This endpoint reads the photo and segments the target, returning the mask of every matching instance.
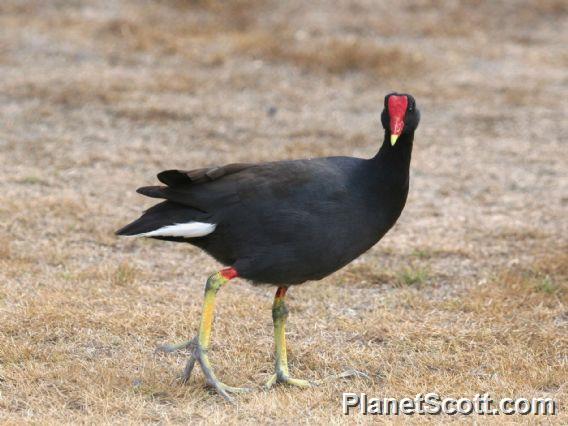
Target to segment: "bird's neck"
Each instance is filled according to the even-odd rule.
[[[372,160],[373,161],[387,165],[389,170],[398,170],[407,175],[409,171],[414,137],[414,132],[406,133],[401,135],[394,146],[391,145],[390,140],[391,135],[389,130],[386,130],[383,143],[379,151]]]

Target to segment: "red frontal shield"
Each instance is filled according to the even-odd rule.
[[[390,120],[391,144],[394,145],[398,136],[402,133],[404,126],[404,120],[408,104],[408,100],[406,96],[402,95],[391,95],[388,100],[388,108]]]

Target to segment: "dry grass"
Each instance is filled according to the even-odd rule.
[[[386,77],[402,72],[413,73],[424,67],[424,59],[420,53],[408,51],[401,46],[383,46],[371,41],[364,41],[354,38],[345,40],[333,39],[321,42],[294,38],[280,33],[248,33],[238,39],[237,51],[244,54],[270,61],[289,63],[304,70],[315,71],[323,71],[333,74],[343,74],[347,72],[363,72],[374,78]]]
[[[310,413],[311,422],[338,420],[340,390],[365,391],[375,395],[406,396],[434,390],[444,395],[463,396],[489,390],[494,397],[517,396],[529,397],[552,396],[565,405],[566,352],[568,345],[562,331],[566,326],[565,306],[567,287],[566,254],[543,257],[525,270],[507,269],[488,281],[470,287],[458,296],[432,301],[411,285],[377,293],[362,305],[358,294],[341,292],[342,279],[294,290],[291,297],[290,355],[294,374],[316,379],[347,367],[356,367],[370,374],[373,379],[328,384],[309,391],[281,388],[239,397],[238,411],[204,389],[201,375],[185,387],[173,380],[183,361],[184,355],[158,356],[151,351],[156,343],[187,336],[197,327],[199,301],[179,300],[178,292],[164,284],[150,286],[145,282],[152,274],[146,270],[142,276],[126,263],[107,272],[108,264],[95,269],[44,276],[46,280],[31,296],[17,298],[18,289],[8,288],[2,299],[10,301],[3,318],[0,357],[2,361],[2,407],[8,420],[77,421],[87,419],[114,423],[125,415],[133,421],[181,421],[210,419],[216,422],[232,419],[276,420],[281,413]],[[219,373],[230,382],[257,385],[268,377],[271,371],[269,296],[264,290],[250,291],[237,284],[221,295],[213,355]],[[251,311],[250,306],[261,301],[263,309]],[[554,289],[540,287],[544,282],[554,283]],[[185,312],[176,318],[170,313]],[[229,302],[238,296],[239,304]]]
[[[53,106],[74,107],[79,107],[87,104],[100,103],[107,105],[116,105],[125,100],[138,100],[136,94],[141,91],[148,95],[154,93],[177,93],[182,92],[190,94],[195,90],[195,84],[189,75],[176,75],[169,72],[155,72],[134,79],[130,76],[126,78],[118,73],[111,73],[102,76],[102,80],[94,81],[90,78],[71,77],[67,76],[44,80],[21,78],[14,82],[5,82],[2,92],[13,99],[21,98],[25,100],[36,99]]]
[[[0,116],[0,159],[0,422],[8,424],[211,423],[364,423],[374,420],[340,416],[340,393],[346,390],[380,396],[410,396],[433,390],[444,396],[468,396],[487,391],[495,397],[551,396],[560,402],[560,416],[546,419],[510,419],[566,423],[568,232],[566,218],[568,178],[565,165],[566,105],[564,26],[566,4],[555,0],[506,2],[457,1],[339,2],[333,8],[319,3],[242,0],[227,5],[212,1],[106,2],[52,2],[6,0],[0,4]],[[290,290],[289,352],[294,376],[317,379],[349,367],[365,371],[372,379],[332,383],[304,391],[280,387],[239,397],[235,408],[207,390],[199,373],[185,387],[176,381],[187,354],[155,354],[156,345],[192,337],[198,325],[204,280],[220,266],[194,248],[154,241],[117,240],[111,233],[152,203],[134,194],[135,187],[153,183],[155,172],[167,168],[326,155],[372,156],[378,146],[378,116],[384,94],[392,90],[414,93],[424,116],[415,143],[409,203],[398,224],[379,245],[334,276]],[[258,386],[273,373],[271,309],[273,290],[237,281],[220,292],[212,353],[219,376],[230,384]],[[415,422],[469,419],[443,417],[400,419]]]

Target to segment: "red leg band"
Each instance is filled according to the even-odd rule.
[[[220,271],[220,273],[225,279],[230,280],[239,276],[237,270],[231,267],[229,268],[227,268]]]

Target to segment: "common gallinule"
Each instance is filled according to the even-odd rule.
[[[118,235],[145,237],[192,244],[204,250],[228,268],[209,276],[206,284],[203,309],[198,336],[189,342],[174,346],[165,346],[166,351],[192,346],[193,352],[183,374],[184,381],[188,380],[196,361],[200,364],[208,383],[230,401],[229,393],[245,389],[229,387],[218,380],[212,370],[208,356],[215,300],[218,290],[231,279],[241,277],[258,284],[278,285],[272,309],[275,340],[276,373],[267,383],[267,387],[280,382],[307,388],[311,382],[290,378],[286,356],[285,327],[287,312],[284,297],[289,286],[323,278],[343,267],[376,244],[395,223],[406,202],[409,184],[409,168],[414,135],[420,116],[413,96],[393,93],[386,96],[381,117],[385,137],[379,152],[372,158],[333,157],[254,164],[233,164],[187,171],[169,170],[158,173],[158,179],[166,186],[148,186],[137,189],[140,194],[166,200],[150,208],[137,220],[117,231]]]

